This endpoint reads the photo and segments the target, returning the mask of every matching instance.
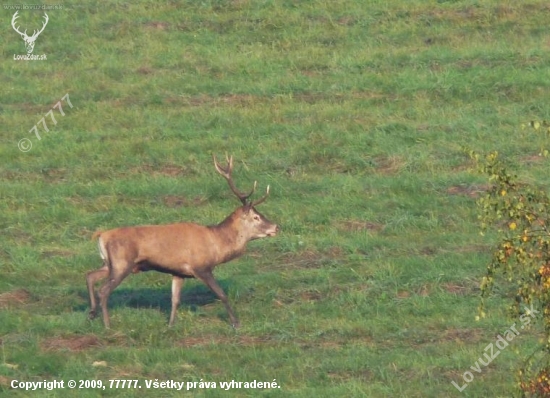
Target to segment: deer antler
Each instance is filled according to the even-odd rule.
[[[49,18],[46,12],[44,16],[45,20],[41,29],[37,33],[33,33],[33,36],[31,37],[35,38],[44,30],[49,20]]]
[[[234,194],[238,197],[242,204],[252,207],[261,203],[266,199],[269,193],[269,186],[267,187],[267,191],[266,195],[258,200],[253,202],[248,203],[247,201],[250,196],[254,193],[257,185],[256,181],[254,182],[253,189],[247,194],[244,193],[238,190],[233,182],[231,174],[233,169],[233,156],[229,157],[226,153],[226,160],[228,164],[225,168],[220,165],[216,158],[213,154],[214,165],[218,173],[224,177],[227,181],[230,188]]]
[[[12,26],[14,30],[22,36],[27,37],[25,38],[36,38],[45,28],[49,20],[49,18],[47,14],[44,15],[45,20],[42,27],[38,32],[34,31],[32,36],[30,37],[26,34],[27,29],[25,32],[20,32],[19,28],[15,26],[16,20],[19,16],[17,11],[16,11],[12,19]]]
[[[23,36],[27,36],[26,33],[26,29],[24,33],[21,32],[17,29],[19,28],[15,26],[16,20],[19,16],[18,15],[17,16],[18,12],[17,10],[13,16],[12,21],[11,23],[14,30],[18,33]]]
[[[266,189],[266,193],[264,196],[257,200],[252,202],[250,205],[250,207],[254,207],[264,202],[267,198],[269,196],[270,186],[268,185]]]
[[[247,200],[254,192],[256,188],[256,181],[254,184],[253,188],[251,192],[247,194],[245,194],[237,189],[232,179],[231,175],[233,167],[233,156],[229,157],[226,153],[226,159],[228,163],[228,166],[224,168],[218,162],[214,154],[213,157],[215,167],[219,174],[223,176],[227,181],[229,186],[232,191],[239,199],[243,205],[247,205]]]

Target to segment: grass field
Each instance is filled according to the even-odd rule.
[[[36,41],[34,55],[47,54],[47,61],[14,61],[14,54],[26,54],[23,40],[9,25],[15,10],[2,8],[0,136],[0,395],[54,397],[134,396],[135,389],[109,388],[109,379],[140,380],[142,396],[182,396],[181,390],[146,388],[145,381],[216,382],[218,388],[183,391],[194,396],[375,397],[509,397],[516,391],[515,371],[537,342],[537,330],[525,330],[479,374],[470,368],[514,321],[505,315],[511,291],[503,287],[489,301],[489,318],[476,322],[480,279],[489,260],[494,236],[480,236],[475,200],[487,187],[485,177],[475,174],[463,148],[500,151],[525,182],[549,185],[548,161],[538,156],[544,138],[521,132],[520,124],[533,119],[549,119],[550,47],[547,0],[506,1],[248,0],[97,2],[63,2],[63,10],[49,10],[49,23]],[[241,329],[232,330],[224,307],[206,287],[193,279],[185,284],[176,326],[167,328],[170,305],[170,277],[154,272],[131,276],[110,296],[111,330],[105,330],[100,318],[89,322],[85,273],[102,265],[91,233],[119,226],[193,221],[210,225],[219,222],[239,204],[215,170],[210,157],[228,152],[236,158],[234,177],[244,190],[257,179],[260,192],[270,183],[271,195],[259,210],[282,227],[279,237],[252,242],[242,258],[217,268],[215,274],[241,320]],[[55,380],[101,380],[107,388],[24,391],[10,388],[12,381]],[[220,389],[221,381],[274,381],[280,389]],[[21,10],[18,24],[30,31],[41,27],[43,11]],[[462,385],[465,371],[475,377],[461,393],[450,382]],[[17,148],[21,139],[28,149],[26,153]]]

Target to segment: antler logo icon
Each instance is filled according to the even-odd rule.
[[[26,50],[28,55],[32,54],[34,48],[35,42],[37,38],[47,25],[49,19],[47,14],[44,15],[45,20],[42,27],[37,33],[36,29],[31,37],[26,34],[27,29],[25,32],[21,32],[15,24],[18,17],[18,11],[16,11],[12,19],[12,26],[15,31],[20,34],[23,39],[25,43]]]

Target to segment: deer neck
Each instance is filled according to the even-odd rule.
[[[226,262],[239,256],[244,253],[247,244],[249,240],[243,233],[241,226],[241,221],[238,214],[233,213],[219,224],[211,227],[210,228],[215,235],[218,242],[219,252],[219,256],[224,260],[221,262]]]

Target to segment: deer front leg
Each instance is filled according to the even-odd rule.
[[[182,286],[184,282],[183,278],[174,275],[172,281],[172,305],[169,323],[169,327],[173,326],[175,319],[178,306],[180,302],[180,294]]]
[[[238,329],[239,325],[239,322],[232,309],[229,304],[228,299],[225,293],[215,280],[213,276],[211,271],[204,271],[199,273],[195,272],[196,277],[205,283],[218,297],[223,303],[228,313],[233,327]]]

